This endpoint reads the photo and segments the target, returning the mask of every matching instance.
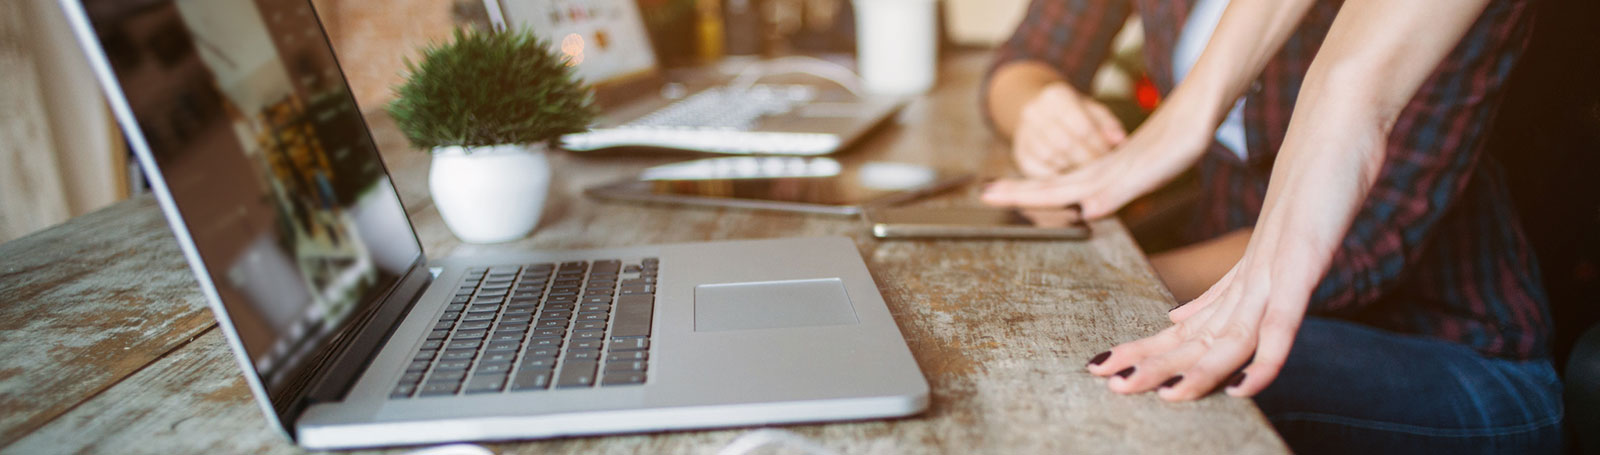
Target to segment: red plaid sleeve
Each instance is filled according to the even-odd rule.
[[[1524,1],[1493,1],[1401,112],[1387,141],[1387,154],[1378,178],[1357,215],[1312,299],[1313,312],[1351,314],[1380,299],[1412,269],[1442,216],[1459,201],[1483,154],[1485,140],[1506,79],[1526,44],[1531,16]],[[1475,267],[1466,263],[1455,267]]]

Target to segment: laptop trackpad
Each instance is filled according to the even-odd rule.
[[[695,288],[695,332],[858,324],[858,318],[839,278],[715,284],[700,285]]]

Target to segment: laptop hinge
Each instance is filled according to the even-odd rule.
[[[293,424],[306,407],[317,403],[343,400],[356,381],[380,350],[432,281],[432,275],[426,266],[425,255],[419,258],[397,284],[362,316],[350,324],[338,335],[331,340],[330,355],[305,370],[311,377],[303,395],[294,399],[290,408],[282,411],[282,418],[290,434],[294,434]]]

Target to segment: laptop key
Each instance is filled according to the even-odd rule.
[[[551,370],[531,370],[525,369],[518,371],[511,381],[510,390],[517,391],[542,390],[546,389],[550,386]]]
[[[518,313],[519,314],[510,314],[506,315],[501,318],[501,322],[515,322],[526,323],[532,320],[531,315]]]
[[[653,312],[653,297],[649,295],[625,295],[619,297],[615,309],[616,317],[613,323],[612,337],[648,337],[650,333],[651,320]]]
[[[537,328],[563,328],[567,326],[567,321],[564,319],[542,319],[533,326]]]
[[[467,384],[465,392],[469,394],[497,392],[503,389],[507,378],[506,374],[475,375]]]
[[[435,371],[431,373],[427,380],[428,383],[440,383],[453,382],[459,384],[460,381],[466,377],[466,370],[453,370],[451,371]]]
[[[531,357],[523,359],[519,368],[526,370],[552,370],[557,362],[556,358],[547,357]]]
[[[602,382],[602,386],[639,385],[645,383],[646,377],[645,372],[628,372],[619,374],[607,373],[605,378]]]
[[[446,313],[458,313],[465,310],[466,305],[464,300],[463,302],[455,303],[446,306]]]
[[[473,370],[475,377],[482,374],[507,373],[511,370],[511,363],[506,362],[504,363],[481,364]]]
[[[573,334],[573,340],[576,341],[583,340],[600,339],[604,337],[604,332],[597,330],[587,330],[583,331],[575,331]]]
[[[574,347],[569,349],[563,359],[566,361],[598,361],[600,356],[600,351],[593,349],[579,349]]]
[[[400,383],[405,384],[415,384],[420,383],[423,377],[423,372],[409,372],[402,375],[400,379]]]
[[[616,352],[608,354],[607,359],[608,362],[637,360],[648,360],[648,355],[647,351],[634,351],[632,352]]]
[[[418,386],[417,384],[400,384],[390,393],[390,398],[408,398],[417,390]]]
[[[645,284],[641,285],[624,286],[620,288],[620,295],[648,295],[654,293],[654,285]]]
[[[514,360],[516,356],[514,352],[500,352],[487,352],[480,361],[480,363],[493,363],[510,362]]]
[[[496,332],[490,339],[491,342],[516,342],[520,343],[522,336],[522,332]]]
[[[452,338],[452,341],[459,340],[482,340],[487,334],[486,330],[478,329],[480,330],[458,330]]]
[[[434,368],[436,373],[443,371],[457,371],[466,370],[471,364],[471,360],[441,360]]]
[[[422,350],[435,350],[440,349],[443,345],[443,340],[426,340],[421,347]]]
[[[524,360],[531,358],[555,358],[559,353],[559,349],[556,347],[537,347],[528,349],[524,353]]]
[[[495,317],[496,313],[491,311],[489,312],[474,312],[468,313],[463,317],[463,321],[492,321]]]
[[[436,323],[434,327],[435,330],[447,330],[454,326],[454,321],[444,320],[446,321],[441,321]]]
[[[564,341],[560,338],[536,338],[538,339],[533,339],[528,342],[528,347],[542,347],[559,348]]]
[[[595,312],[604,313],[609,312],[611,308],[609,304],[589,303],[582,305],[579,309],[580,313],[588,313]]]
[[[436,352],[437,351],[431,350],[422,350],[417,353],[413,358],[414,361],[427,361],[432,359]]]
[[[578,296],[574,293],[575,294],[563,295],[553,295],[545,300],[548,302],[551,303],[576,303],[578,300]]]
[[[575,340],[569,345],[569,349],[578,350],[598,350],[603,347],[603,343],[599,340]]]
[[[545,329],[536,329],[533,333],[531,338],[563,337],[565,330],[557,328],[547,328]]]
[[[582,322],[587,321],[604,321],[608,319],[609,315],[608,313],[600,312],[588,312],[579,314],[578,321]]]
[[[606,326],[606,321],[581,321],[573,330],[604,330]]]
[[[632,351],[648,350],[649,346],[649,338],[615,338],[610,342],[609,349],[611,352]]]
[[[481,343],[479,341],[467,340],[455,341],[457,340],[453,340],[448,344],[446,345],[447,349],[475,349],[479,347]]]
[[[470,321],[462,322],[459,326],[459,330],[473,330],[486,329],[492,325],[492,322],[487,320],[480,320],[476,321]]]
[[[409,364],[406,370],[408,372],[422,372],[426,371],[431,363],[431,360],[416,360]]]
[[[547,310],[540,314],[539,318],[540,320],[555,319],[565,320],[570,318],[572,313],[570,311],[560,310]]]
[[[426,339],[429,340],[440,340],[444,339],[448,337],[450,332],[448,329],[436,329],[429,334]]]
[[[626,372],[643,371],[647,369],[647,361],[634,360],[632,361],[619,361],[607,362],[605,368],[608,375],[614,372]]]
[[[586,304],[603,304],[608,305],[613,302],[611,294],[606,295],[588,296],[582,299],[581,303]]]
[[[500,341],[498,342],[491,342],[486,349],[486,351],[516,351],[520,346],[520,341]]]
[[[557,388],[588,387],[593,385],[595,381],[595,373],[598,365],[596,361],[592,360],[568,360],[563,366],[556,384]]]
[[[476,356],[477,351],[474,349],[457,349],[453,350],[447,350],[440,356],[441,360],[470,360]]]
[[[574,303],[561,303],[547,303],[544,309],[547,311],[571,311],[577,308]]]

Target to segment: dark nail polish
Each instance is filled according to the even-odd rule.
[[[1172,377],[1160,384],[1158,388],[1170,388],[1176,385],[1183,380],[1184,376],[1180,374]]]
[[[1112,355],[1111,351],[1105,351],[1094,356],[1088,363],[1089,366],[1099,365],[1108,359]]]
[[[1227,387],[1231,388],[1240,386],[1245,379],[1246,375],[1242,371],[1235,373],[1230,377],[1226,383]]]
[[[1132,375],[1136,370],[1135,366],[1130,366],[1116,373],[1115,372],[1115,376],[1120,377],[1125,379]]]

